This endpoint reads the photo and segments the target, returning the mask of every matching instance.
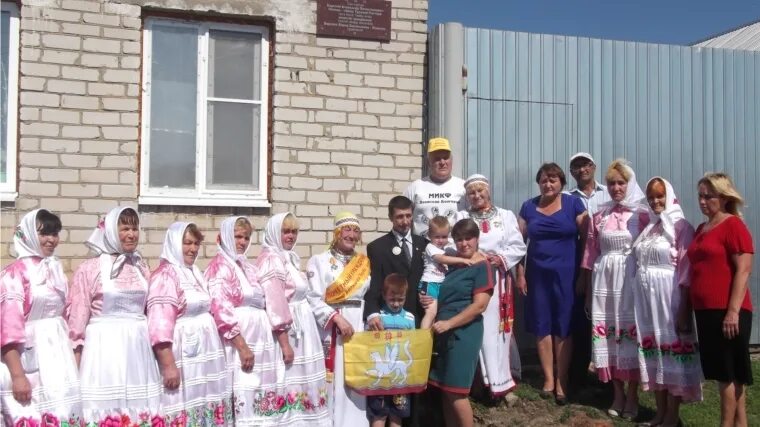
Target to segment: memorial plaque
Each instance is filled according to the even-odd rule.
[[[391,1],[379,0],[318,0],[317,9],[317,35],[381,41],[386,42],[390,41],[391,19]]]

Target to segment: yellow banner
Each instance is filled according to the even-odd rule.
[[[370,272],[370,264],[369,259],[366,255],[360,254],[355,254],[335,281],[329,285],[325,292],[325,302],[329,304],[335,304],[344,301],[354,294],[359,290],[369,276]]]
[[[427,384],[430,367],[433,338],[430,330],[388,330],[376,332],[372,331],[355,333],[344,345],[344,361],[345,383],[361,395],[385,395],[415,393],[424,390]]]

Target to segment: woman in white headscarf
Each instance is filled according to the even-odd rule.
[[[657,411],[650,425],[675,426],[679,424],[679,407],[682,402],[700,401],[702,397],[701,386],[702,374],[691,306],[688,295],[689,285],[689,265],[687,249],[694,235],[694,228],[688,223],[678,202],[672,185],[662,177],[654,177],[647,183],[646,190],[650,221],[634,243],[633,248],[637,261],[636,285],[634,289],[635,299],[635,315],[639,349],[638,356],[642,389],[655,392]]]
[[[235,407],[235,424],[239,426],[274,425],[280,415],[275,406],[279,384],[282,380],[285,368],[282,353],[290,351],[286,333],[292,321],[286,298],[280,293],[267,292],[260,285],[256,268],[246,257],[253,229],[249,220],[244,217],[232,216],[222,221],[217,241],[218,252],[207,268],[204,275],[212,295],[212,310],[219,333],[223,338],[232,385]],[[288,347],[282,352],[275,340]]]
[[[74,274],[69,301],[67,307],[69,334],[80,368],[84,424],[110,425],[114,423],[142,424],[163,423],[163,416],[160,412],[161,380],[150,342],[145,313],[148,289],[148,268],[137,250],[139,239],[139,218],[135,208],[119,207],[111,210],[98,225],[86,243],[97,255],[81,264]]]
[[[588,284],[590,275],[591,292],[586,292],[592,323],[592,343],[593,359],[599,379],[603,382],[613,381],[614,397],[612,405],[608,410],[609,416],[633,419],[638,415],[638,383],[639,379],[638,348],[634,310],[635,260],[632,254],[632,244],[648,220],[647,208],[642,204],[645,196],[636,181],[635,174],[625,159],[617,159],[610,164],[606,174],[606,179],[611,201],[603,204],[591,220],[584,255],[581,264],[582,283]]]
[[[296,217],[289,212],[274,215],[269,220],[264,231],[263,250],[257,261],[260,282],[267,292],[279,293],[287,298],[293,322],[288,334],[292,348],[291,355],[283,354],[287,367],[275,402],[275,409],[279,411],[278,425],[293,427],[307,426],[311,427],[331,426],[332,422],[328,408],[325,363],[321,339],[321,332],[329,329],[334,323],[340,330],[352,330],[350,324],[339,314],[322,300],[321,295],[311,290],[300,264],[300,258],[294,251],[299,229]]]
[[[58,425],[62,427],[78,427],[81,415],[81,403],[78,374],[73,353],[69,345],[68,332],[63,316],[68,287],[68,283],[61,265],[54,252],[59,242],[59,235],[62,225],[58,217],[46,210],[34,210],[25,215],[16,229],[14,244],[17,259],[0,272],[0,347],[2,355],[0,366],[0,419],[9,426],[42,425]]]
[[[185,222],[175,222],[168,228],[164,241],[159,267],[151,274],[147,305],[148,326],[150,338],[163,378],[163,390],[161,401],[165,422],[169,425],[214,425],[219,426],[232,425],[232,395],[223,347],[213,318],[210,313],[211,300],[205,280],[195,263],[203,237],[196,224]]]

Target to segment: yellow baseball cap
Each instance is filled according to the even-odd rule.
[[[429,140],[427,153],[429,153],[442,150],[451,152],[451,148],[448,139],[440,137],[436,137]]]

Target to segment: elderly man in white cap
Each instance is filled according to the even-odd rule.
[[[611,200],[606,187],[595,180],[596,165],[591,155],[585,152],[579,152],[570,157],[570,172],[576,182],[576,186],[567,193],[579,197],[585,204],[590,216],[594,214],[602,204]],[[572,332],[573,346],[569,371],[569,383],[574,388],[581,387],[586,384],[587,372],[591,359],[591,323],[583,311],[582,304],[578,303],[574,309],[575,328]],[[585,301],[583,295],[579,294],[578,301]],[[580,252],[577,258],[580,264]],[[584,248],[580,248],[581,253]]]
[[[461,178],[452,176],[452,154],[449,141],[445,138],[438,137],[430,139],[427,151],[427,158],[429,169],[429,176],[415,180],[402,194],[413,202],[413,233],[427,239],[428,224],[429,220],[436,216],[445,216],[453,226],[456,213],[465,208],[464,197],[465,193],[464,182]]]
[[[611,200],[606,187],[595,180],[596,165],[592,157],[589,153],[579,152],[570,157],[570,171],[572,176],[576,182],[576,187],[568,191],[568,194],[574,195],[580,197],[589,211],[589,215],[593,215],[601,204]]]

